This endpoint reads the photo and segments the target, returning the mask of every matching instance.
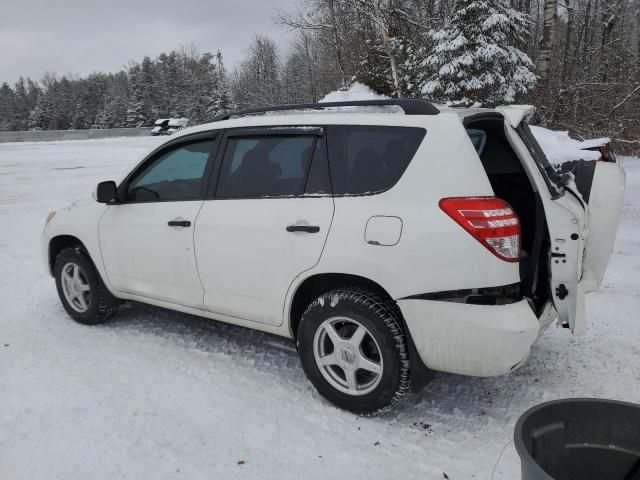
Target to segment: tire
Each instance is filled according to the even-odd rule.
[[[408,349],[402,326],[401,312],[395,303],[371,290],[355,287],[335,289],[322,294],[307,307],[300,322],[297,337],[297,348],[305,374],[320,394],[336,406],[360,415],[378,415],[388,413],[392,407],[404,400],[411,391],[411,381]]]
[[[64,248],[56,258],[54,266],[54,276],[59,297],[66,311],[76,322],[87,325],[94,325],[104,322],[115,313],[120,302],[107,289],[89,257],[82,248],[78,247]],[[78,274],[79,282],[75,281]]]

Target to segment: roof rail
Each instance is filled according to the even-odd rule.
[[[317,103],[280,105],[269,107],[265,107],[249,109],[226,113],[213,118],[208,122],[216,122],[230,119],[232,117],[250,115],[260,113],[309,109],[320,110],[325,108],[338,107],[380,106],[397,106],[401,108],[406,115],[435,115],[440,112],[431,102],[425,99],[402,98],[396,99],[366,100]]]

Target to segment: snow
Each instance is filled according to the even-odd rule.
[[[567,330],[551,328],[536,344],[527,363],[512,375],[484,379],[437,373],[431,385],[383,418],[361,418],[334,408],[314,391],[301,369],[293,344],[286,339],[148,306],[128,303],[108,324],[89,328],[72,322],[61,307],[52,279],[45,273],[38,240],[47,212],[88,197],[98,181],[122,178],[144,153],[164,140],[153,137],[96,140],[0,144],[0,299],[0,478],[46,480],[105,479],[255,479],[394,478],[442,480],[445,472],[450,480],[491,479],[519,479],[519,462],[511,441],[516,419],[532,405],[559,397],[592,396],[639,402],[640,306],[637,277],[640,266],[640,158],[626,158],[627,190],[622,222],[609,271],[600,290],[587,298],[590,328],[584,337],[572,337]]]
[[[347,90],[337,90],[329,93],[318,102],[321,103],[336,102],[347,101],[375,100],[388,99],[389,97],[379,94],[360,82],[354,82]]]
[[[169,118],[168,126],[171,127],[179,127],[183,128],[186,127],[189,122],[189,119],[185,118],[171,118],[170,120]]]
[[[570,161],[582,159],[585,160],[597,160],[601,156],[600,152],[585,150],[584,149],[598,146],[606,144],[610,142],[610,138],[603,138],[581,141],[573,139],[569,136],[567,131],[555,131],[537,126],[531,126],[531,131],[542,148],[550,162],[557,165]]]

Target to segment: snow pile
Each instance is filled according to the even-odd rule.
[[[389,97],[379,94],[360,82],[355,82],[346,90],[337,90],[329,93],[318,102],[321,103],[336,102],[347,101],[376,100],[388,99]]]
[[[558,165],[570,161],[581,160],[596,160],[600,158],[601,154],[597,151],[583,150],[586,148],[591,148],[606,144],[610,142],[610,138],[603,138],[581,141],[573,139],[569,136],[567,131],[555,131],[537,126],[530,126],[531,130],[536,139],[545,153],[550,163]]]

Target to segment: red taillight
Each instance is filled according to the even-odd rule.
[[[518,262],[520,254],[520,223],[517,214],[505,201],[495,197],[455,197],[455,198],[442,198],[439,203],[440,208],[469,233],[500,259],[510,262]]]

